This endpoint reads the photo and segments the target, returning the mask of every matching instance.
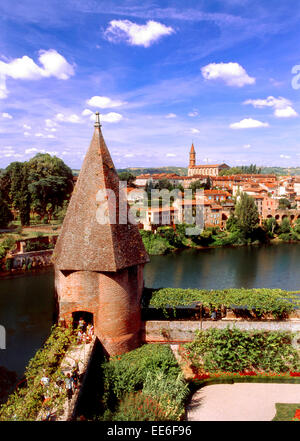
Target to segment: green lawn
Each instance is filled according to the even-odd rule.
[[[296,404],[282,403],[277,403],[275,404],[276,408],[276,414],[274,418],[273,417],[273,421],[291,421],[293,418],[297,409],[300,409],[300,403]]]

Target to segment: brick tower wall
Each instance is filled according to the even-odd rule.
[[[140,345],[140,331],[141,327],[140,302],[143,286],[143,265],[137,265],[119,271],[115,273],[111,272],[75,271],[67,271],[55,270],[55,281],[56,293],[59,306],[59,318],[67,323],[71,321],[73,312],[84,311],[93,313],[95,334],[99,339],[107,353],[111,356],[132,350]]]

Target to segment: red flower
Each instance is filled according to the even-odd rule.
[[[290,376],[295,377],[300,377],[300,372],[290,372]]]
[[[208,374],[195,374],[194,379],[198,379],[200,380],[209,378],[211,376]]]
[[[300,420],[300,409],[296,409],[294,417],[294,419],[296,419]]]

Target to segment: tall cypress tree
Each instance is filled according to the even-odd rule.
[[[259,221],[258,209],[253,198],[246,193],[242,193],[236,205],[235,212],[238,221],[238,225],[241,231],[243,231],[246,236],[250,236],[257,227],[258,227]]]

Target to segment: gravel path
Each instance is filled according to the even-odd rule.
[[[190,403],[187,408],[187,421],[271,421],[274,417],[276,412],[275,407],[275,403],[300,403],[300,384],[289,384],[235,383],[233,384],[225,384],[206,386],[196,392],[193,396]]]

